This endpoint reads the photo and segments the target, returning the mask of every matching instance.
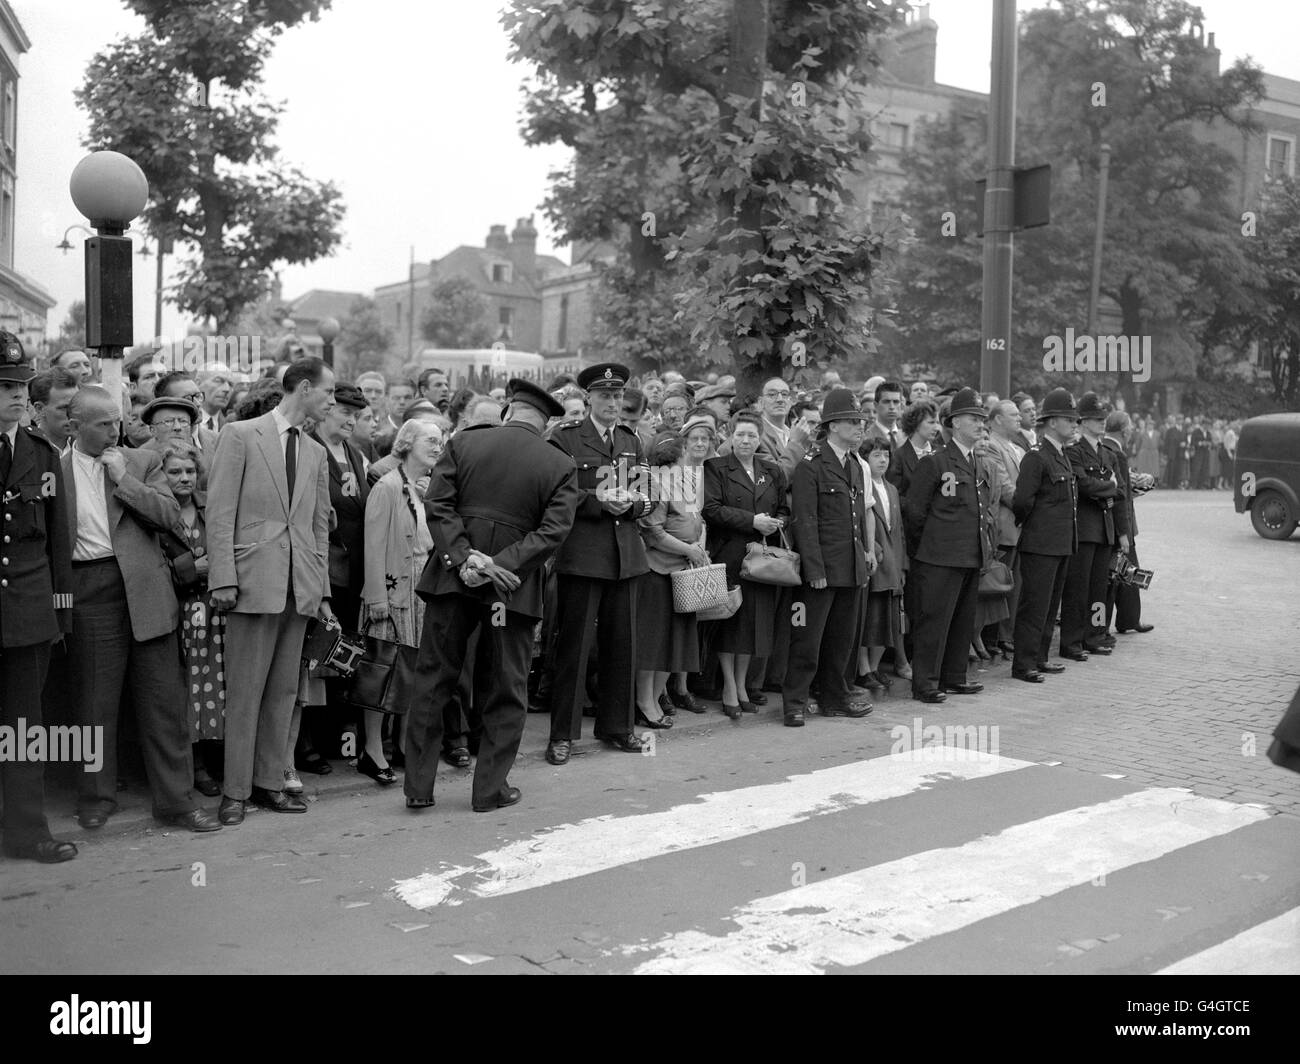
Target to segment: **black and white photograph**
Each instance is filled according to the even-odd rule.
[[[215,1050],[243,1024],[284,1022],[283,1003],[387,1013],[420,1005],[422,984],[362,984],[356,975],[934,975],[1014,1031],[1091,1046],[1157,1039],[1280,1045],[1293,1039],[1278,977],[1300,972],[1300,4],[1262,0],[0,0],[0,974],[31,977],[13,1036]],[[193,1003],[238,986],[254,1001],[208,1045]],[[875,978],[870,1001],[902,1011],[925,984]],[[272,978],[317,975],[324,996]],[[1087,977],[1054,994],[1041,975]]]

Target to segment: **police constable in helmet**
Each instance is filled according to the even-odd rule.
[[[42,727],[42,689],[49,666],[51,645],[71,629],[71,534],[59,454],[51,443],[19,424],[27,406],[28,383],[36,374],[18,338],[0,331],[0,727],[16,730],[21,719],[29,730]],[[78,856],[74,844],[52,839],[44,812],[44,766],[41,760],[0,759],[0,783],[4,787],[3,850],[6,856],[48,863],[67,861]]]
[[[633,730],[636,632],[636,578],[650,569],[636,522],[653,507],[647,491],[648,469],[637,434],[617,423],[629,371],[623,366],[607,362],[582,370],[577,383],[588,393],[590,413],[579,421],[557,424],[551,439],[575,460],[580,497],[573,529],[556,556],[557,595],[550,739],[546,755],[552,765],[567,763],[573,740],[580,738],[587,659],[596,650],[598,674],[595,736],[626,752],[641,752],[642,741]]]
[[[1015,616],[1013,677],[1031,683],[1044,683],[1044,674],[1062,673],[1066,666],[1048,660],[1056,615],[1060,606],[1068,564],[1078,545],[1076,514],[1076,482],[1067,449],[1077,433],[1079,416],[1073,395],[1059,387],[1047,395],[1037,416],[1037,446],[1027,452],[1021,462],[1012,508],[1020,531],[1018,562],[1022,586]]]
[[[1100,444],[1110,406],[1094,392],[1088,392],[1079,401],[1081,436],[1066,450],[1076,479],[1079,547],[1067,568],[1061,615],[1061,655],[1069,660],[1086,661],[1090,654],[1109,655],[1116,641],[1107,631],[1106,605],[1111,562],[1117,547],[1129,548],[1128,515],[1112,453]]]
[[[993,552],[991,529],[992,483],[989,469],[972,448],[983,435],[987,413],[977,391],[965,387],[955,394],[943,423],[951,429],[952,439],[918,461],[904,505],[905,528],[913,562],[909,577],[915,584],[916,623],[913,634],[913,697],[927,703],[943,703],[947,693],[977,694],[984,685],[967,680],[968,651],[974,634],[980,572],[990,564]]]

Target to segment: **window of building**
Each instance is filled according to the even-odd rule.
[[[3,92],[3,114],[0,120],[5,144],[12,150],[15,146],[16,138],[16,83],[6,77]]]
[[[1294,176],[1296,142],[1294,137],[1280,134],[1270,134],[1267,139],[1266,159],[1265,166],[1266,176],[1271,180],[1286,176]]]
[[[402,304],[399,299],[395,304],[395,309],[396,325],[400,328],[402,321]]]
[[[883,126],[881,140],[883,146],[902,150],[908,147],[910,127],[905,123],[889,122]]]
[[[510,283],[511,279],[511,266],[507,263],[494,263],[491,268],[492,272],[492,281],[495,283]]]

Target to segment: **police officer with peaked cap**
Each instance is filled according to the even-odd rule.
[[[1078,547],[1067,568],[1061,615],[1061,655],[1069,660],[1086,661],[1090,654],[1109,655],[1116,640],[1108,635],[1105,610],[1111,561],[1118,545],[1128,543],[1128,517],[1122,490],[1111,452],[1100,444],[1110,406],[1093,391],[1080,398],[1078,410],[1082,431],[1080,436],[1067,450],[1077,485]]]
[[[1017,560],[1020,572],[1021,590],[1015,617],[1012,677],[1031,683],[1043,683],[1045,674],[1063,673],[1065,665],[1048,661],[1055,620],[1061,602],[1068,565],[1078,546],[1076,482],[1067,449],[1077,430],[1079,415],[1073,395],[1062,387],[1048,393],[1037,416],[1037,446],[1027,452],[1021,462],[1012,507],[1020,532]]]
[[[550,739],[546,757],[554,765],[568,762],[572,741],[580,738],[586,670],[594,642],[598,642],[598,673],[595,736],[626,752],[640,752],[643,742],[634,731],[634,700],[637,579],[650,569],[636,520],[649,512],[653,504],[645,491],[636,490],[648,482],[648,469],[637,434],[617,423],[629,369],[610,362],[583,369],[577,383],[588,393],[590,412],[580,422],[557,425],[551,439],[575,461],[580,499],[573,529],[556,556],[557,596]]]
[[[443,708],[456,694],[470,637],[478,631],[477,655],[492,677],[489,689],[474,692],[475,706],[481,709],[482,732],[473,782],[472,809],[483,812],[515,804],[522,795],[507,782],[525,726],[528,675],[534,628],[543,611],[543,565],[568,537],[579,499],[574,463],[564,451],[541,436],[549,418],[562,414],[562,405],[533,383],[515,378],[508,385],[509,418],[505,424],[472,426],[452,435],[432,472],[425,499],[434,546],[416,591],[427,603],[417,666],[420,697],[411,704],[406,749],[405,792],[408,808],[431,806],[442,740]]]
[[[913,697],[928,704],[944,702],[947,693],[977,694],[984,685],[967,681],[968,652],[974,633],[980,571],[987,567],[993,555],[989,515],[993,503],[990,471],[972,449],[982,434],[987,412],[976,390],[964,387],[955,394],[943,420],[953,438],[919,460],[904,502],[904,523],[913,561],[909,576],[915,586],[916,621],[913,633]]]
[[[17,730],[20,719],[29,729],[43,727],[42,691],[50,660],[51,644],[71,630],[71,532],[58,450],[45,439],[18,424],[27,406],[27,384],[36,374],[17,336],[0,331],[0,727]],[[52,839],[44,813],[44,762],[7,758],[0,761],[0,780],[4,789],[3,851],[7,856],[49,863],[71,860],[78,855],[74,844]]]

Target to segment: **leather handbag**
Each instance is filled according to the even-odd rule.
[[[345,702],[351,706],[397,716],[405,715],[416,690],[416,665],[419,649],[368,634],[363,637],[366,649],[356,668],[344,696]]]
[[[1013,587],[1013,578],[1010,568],[1003,562],[995,560],[981,573],[979,583],[978,592],[980,596],[993,597],[1009,594]]]
[[[675,613],[694,613],[726,603],[728,590],[725,564],[715,563],[702,566],[696,566],[670,573]]]
[[[743,600],[742,590],[740,586],[728,589],[726,600],[719,605],[696,612],[697,621],[715,621],[728,619],[738,611]]]
[[[769,546],[765,539],[746,543],[746,553],[740,568],[740,578],[754,582],[779,586],[798,586],[802,585],[800,555],[788,547],[788,542],[783,529],[780,534],[783,546]]]

